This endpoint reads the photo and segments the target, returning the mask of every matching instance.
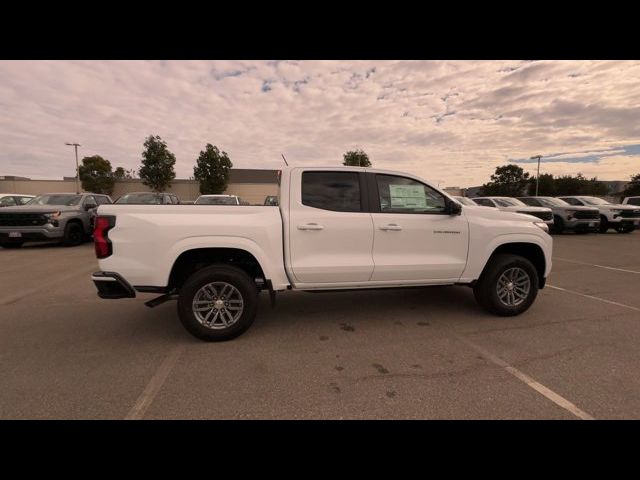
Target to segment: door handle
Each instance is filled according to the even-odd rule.
[[[402,227],[396,224],[387,224],[389,225],[379,227],[381,230],[386,231],[401,231],[402,229]]]
[[[308,224],[299,225],[296,227],[300,230],[323,230],[323,226],[316,223],[306,223]]]

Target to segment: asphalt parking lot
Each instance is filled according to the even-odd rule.
[[[441,287],[333,293],[288,293],[279,295],[274,310],[263,293],[257,321],[246,334],[231,342],[210,344],[193,339],[179,324],[174,301],[150,310],[142,304],[153,296],[114,301],[100,300],[88,275],[97,269],[92,243],[69,249],[53,245],[27,245],[19,250],[0,250],[0,419],[11,419],[302,418],[325,419],[607,419],[640,418],[640,232],[627,233],[554,236],[554,267],[547,286],[529,311],[515,318],[498,318],[485,313],[475,303],[471,289],[464,287]]]

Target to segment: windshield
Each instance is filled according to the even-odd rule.
[[[465,197],[455,196],[456,197],[452,197],[460,203],[464,205],[473,206],[477,206],[477,204],[470,199]]]
[[[526,206],[526,204],[525,204],[519,200],[514,198],[494,198],[495,203],[499,206],[503,207],[522,206]]]
[[[115,203],[118,204],[162,204],[162,196],[157,194],[151,193],[132,193],[130,194],[126,194],[120,197]]]
[[[68,206],[72,206],[79,205],[82,198],[82,195],[72,194],[53,194],[49,195],[45,195],[37,196],[27,203],[27,205],[49,205]]]
[[[551,197],[536,197],[537,199],[543,206],[548,207],[560,206],[563,207],[569,206],[569,204],[563,200]]]
[[[201,196],[196,200],[195,204],[218,205],[237,205],[236,197],[205,197]]]
[[[581,200],[585,203],[591,205],[610,205],[610,202],[607,201],[596,197],[580,197]]]

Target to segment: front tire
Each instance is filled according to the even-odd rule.
[[[531,262],[525,258],[514,254],[498,254],[491,258],[488,264],[474,287],[474,295],[478,303],[487,311],[498,316],[513,316],[521,314],[529,308],[537,296],[539,281],[537,270]]]
[[[230,340],[244,333],[252,324],[256,316],[258,301],[258,290],[253,280],[241,269],[225,265],[214,265],[197,271],[188,278],[180,290],[178,301],[178,312],[180,320],[187,331],[197,338],[206,341],[221,341]]]
[[[78,246],[83,242],[84,238],[84,232],[82,227],[80,224],[73,222],[66,225],[62,242],[62,245],[66,247]]]
[[[601,216],[600,218],[601,220],[599,228],[599,232],[601,233],[605,233],[608,231],[609,227],[609,223],[606,217],[605,216]]]
[[[550,229],[551,233],[556,234],[561,234],[564,230],[565,228],[563,219],[559,216],[554,216],[554,222]]]

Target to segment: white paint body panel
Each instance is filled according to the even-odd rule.
[[[282,170],[280,190],[280,207],[260,206],[156,205],[100,205],[98,215],[116,215],[116,225],[108,234],[113,246],[113,255],[99,261],[100,270],[118,273],[134,286],[166,286],[174,263],[181,253],[198,248],[233,248],[246,250],[255,257],[275,289],[346,289],[419,285],[442,285],[477,280],[492,252],[503,243],[524,242],[539,245],[546,259],[545,278],[551,269],[552,238],[533,223],[534,217],[487,208],[463,207],[461,215],[332,212],[306,206],[301,203],[301,174],[308,170],[331,170],[369,172],[399,175],[423,182],[446,196],[440,189],[418,177],[396,172],[349,167],[305,168],[294,167]],[[379,230],[391,223],[401,226],[401,230]],[[310,226],[314,228],[301,230],[299,226]]]

